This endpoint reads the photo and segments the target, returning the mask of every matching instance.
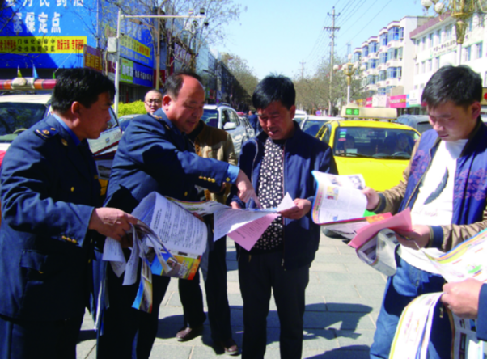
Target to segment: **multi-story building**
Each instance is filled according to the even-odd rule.
[[[458,45],[456,41],[455,26],[455,21],[448,14],[441,17],[432,18],[427,22],[410,33],[410,38],[414,44],[414,65],[413,88],[409,93],[409,102],[414,104],[419,107],[422,92],[427,82],[436,71],[443,66],[448,65],[467,65],[482,76],[483,86],[487,87],[487,63],[486,58],[487,30],[485,24],[486,18],[486,14],[474,14],[467,22],[468,24],[463,45]]]
[[[399,21],[393,21],[379,31],[378,36],[371,36],[368,40],[363,43],[361,48],[354,51],[354,60],[361,56],[361,61],[362,76],[365,81],[365,91],[368,97],[376,95],[403,95],[408,93],[413,87],[413,81],[412,76],[407,75],[413,73],[414,65],[414,44],[408,35],[418,27],[427,21],[430,17],[412,16],[407,16]]]

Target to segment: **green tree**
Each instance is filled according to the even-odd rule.
[[[221,57],[221,61],[226,65],[229,71],[233,74],[235,78],[246,93],[251,96],[256,87],[258,83],[258,78],[254,75],[253,70],[248,64],[247,60],[246,60],[235,54],[223,53]]]

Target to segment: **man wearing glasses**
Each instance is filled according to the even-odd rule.
[[[160,91],[156,89],[152,89],[146,93],[144,102],[145,108],[148,114],[153,115],[155,111],[156,111],[161,108],[162,104],[162,95]]]

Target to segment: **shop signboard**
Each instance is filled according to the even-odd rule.
[[[408,108],[421,107],[421,100],[422,90],[412,90],[409,92],[408,101]]]
[[[392,108],[406,108],[407,104],[407,99],[408,95],[397,95],[395,96],[390,96],[389,99],[389,107]]]
[[[375,108],[386,108],[387,106],[387,102],[388,98],[387,95],[375,95],[373,96],[372,97],[372,107]]]
[[[366,98],[365,103],[366,103],[365,107],[367,108],[371,108],[372,106],[372,97],[368,98]]]
[[[123,58],[121,60],[120,82],[131,83],[133,83],[133,78],[134,66],[133,61]]]
[[[95,0],[27,0],[21,1],[7,0],[0,13],[0,19],[11,19],[10,21],[0,22],[0,39],[0,68],[32,68],[32,64],[39,68],[51,68],[83,66],[84,62],[83,49],[85,45],[96,46],[95,39],[81,23],[94,23],[96,19],[96,13],[88,10]]]
[[[140,64],[136,62],[133,62],[133,83],[137,85],[148,87],[152,87],[153,85],[153,71],[150,67]]]
[[[98,71],[102,71],[102,68],[101,53],[99,49],[96,49],[88,45],[84,45],[83,54],[83,60],[84,60],[83,64],[85,68],[88,68],[93,69]]]

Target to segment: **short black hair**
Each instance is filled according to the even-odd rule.
[[[97,101],[100,94],[107,92],[112,100],[116,91],[113,81],[101,73],[91,69],[82,68],[67,69],[59,70],[56,81],[56,84],[53,90],[52,101],[52,107],[54,111],[62,113],[66,112],[71,107],[72,103],[76,101],[88,108]]]
[[[269,75],[259,82],[252,96],[252,105],[257,109],[265,109],[273,102],[281,102],[283,106],[289,110],[295,103],[295,99],[296,95],[294,85],[290,78],[280,75]]]
[[[201,77],[192,71],[188,71],[184,70],[185,71],[180,71],[173,74],[168,77],[165,84],[163,93],[164,95],[168,94],[176,98],[177,98],[182,87],[184,80],[184,76],[193,77],[201,83],[202,81]]]
[[[431,77],[423,91],[421,101],[431,107],[436,107],[447,102],[452,102],[457,106],[467,107],[476,102],[480,102],[482,97],[482,85],[481,76],[472,70],[470,67],[462,65],[458,66],[447,65],[441,68]]]

